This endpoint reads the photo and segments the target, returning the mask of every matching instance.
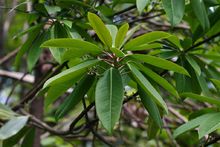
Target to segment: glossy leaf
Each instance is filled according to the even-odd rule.
[[[206,10],[203,0],[191,0],[190,2],[192,6],[194,13],[201,24],[204,30],[206,30],[210,28],[210,24],[208,16]]]
[[[198,129],[199,139],[200,139],[206,135],[209,135],[207,134],[211,133],[217,129],[220,128],[220,113],[216,113],[216,114],[209,117],[209,119],[206,119],[202,121]]]
[[[156,48],[159,49],[157,48],[162,48],[162,45],[159,43],[152,43],[150,44],[146,44],[138,46],[134,48],[130,49],[130,51],[134,51],[147,50]]]
[[[212,83],[220,90],[220,80],[215,79],[211,79]]]
[[[203,121],[208,120],[209,120],[209,118],[216,115],[216,114],[220,114],[218,113],[208,113],[210,114],[205,114],[194,119],[189,121],[186,123],[182,125],[175,130],[174,131],[174,135],[173,133],[174,138],[175,138],[180,135],[199,126]]]
[[[147,55],[138,54],[134,54],[126,57],[132,57],[134,59],[144,62],[149,64],[160,68],[169,70],[189,76],[189,73],[182,67],[172,62],[158,57]]]
[[[28,37],[24,44],[22,45],[20,49],[15,58],[15,64],[16,68],[18,68],[21,62],[22,57],[28,50],[33,44],[34,41],[37,40],[37,39],[40,35],[40,27],[38,27],[29,34],[28,33]]]
[[[68,88],[72,87],[73,85],[78,79],[76,79],[74,80],[68,81],[54,85],[50,87],[49,88],[49,89],[46,96],[44,101],[45,105],[45,107],[46,107],[51,104],[60,96],[65,92],[69,89]]]
[[[186,56],[186,58],[189,63],[198,75],[202,74],[201,73],[201,70],[199,66],[195,60],[191,57],[190,56]]]
[[[151,98],[141,87],[138,87],[138,92],[140,96],[142,102],[144,106],[147,110],[150,116],[158,126],[160,129],[162,126],[162,121],[159,110],[157,107],[157,106]]]
[[[78,79],[81,75],[87,71],[87,69],[93,66],[99,62],[99,60],[88,60],[86,61],[81,63],[60,73],[53,77],[47,80],[44,85],[43,88],[45,88],[49,86],[57,84],[70,80]]]
[[[79,82],[76,86],[73,91],[65,100],[59,107],[57,111],[56,112],[55,116],[56,120],[58,120],[64,116],[70,111],[82,100],[89,89],[92,85],[94,81],[95,77],[94,75],[85,75]]]
[[[146,6],[149,2],[149,0],[136,0],[136,5],[139,12],[141,14]]]
[[[112,47],[115,47],[116,36],[118,31],[118,28],[114,25],[106,25],[106,26],[110,33],[112,38]]]
[[[111,68],[105,72],[103,77],[101,77],[98,81],[96,86],[95,97],[96,110],[99,118],[102,124],[107,130],[110,134],[111,133],[115,124],[119,119],[121,111],[123,99],[123,94],[124,96],[123,89],[122,78],[118,70],[113,68]]]
[[[165,32],[159,31],[153,31],[155,32],[151,32],[140,36],[133,39],[126,44],[125,45],[124,50],[131,50],[135,48],[144,44],[147,44],[160,39],[168,38],[168,37],[172,35],[170,34]]]
[[[44,41],[48,39],[49,35],[48,32],[43,32],[42,34],[35,39],[32,43],[31,47],[29,48],[27,60],[28,70],[31,71],[33,67],[34,67],[37,62],[37,61],[39,58],[42,51],[42,48],[41,50],[40,46]]]
[[[160,95],[157,91],[151,84],[143,75],[134,65],[127,63],[128,66],[131,71],[131,72],[134,77],[136,81],[140,86],[148,95],[152,97],[152,98],[158,105],[164,109],[167,114],[168,112],[168,110],[166,104]]]
[[[34,142],[35,134],[35,128],[30,128],[32,129],[29,129],[24,138],[22,142],[21,147],[32,147]]]
[[[162,77],[150,69],[140,64],[138,64],[139,70],[140,70],[149,77],[160,85],[165,89],[172,94],[177,97],[179,97],[177,92],[173,86],[166,80]]]
[[[185,0],[162,0],[163,6],[166,13],[172,26],[176,26],[175,25],[179,24],[182,19],[184,15],[185,7]]]
[[[3,120],[7,120],[11,118],[12,118],[17,115],[15,112],[14,112],[8,107],[0,103],[0,118]]]
[[[129,28],[129,26],[126,22],[126,24],[122,25],[119,29],[116,36],[115,43],[115,47],[120,49],[124,40]]]
[[[66,48],[70,50],[72,50],[76,52],[81,52],[85,54],[87,53],[88,54],[97,54],[101,53],[102,49],[101,49],[97,46],[96,45],[86,41],[83,41],[78,39],[64,38],[66,39],[62,38],[64,39],[52,39],[43,43],[41,46],[42,47],[53,47],[62,48]]]
[[[109,31],[108,30],[105,25],[102,21],[98,16],[94,14],[89,12],[88,15],[88,19],[92,27],[95,31],[99,38],[104,44],[110,48],[111,46],[112,48],[112,38]]]
[[[186,97],[190,98],[195,99],[202,102],[208,102],[208,103],[220,106],[220,100],[212,98],[213,97],[202,96],[192,93],[187,93],[189,92],[185,93],[181,93],[180,96],[182,97]]]
[[[14,135],[20,131],[26,124],[28,120],[28,117],[26,116],[18,116],[20,117],[15,117],[10,120],[4,125],[0,128],[0,140],[4,140]]]

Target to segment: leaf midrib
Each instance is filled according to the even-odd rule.
[[[110,90],[109,88],[110,92],[110,96],[109,94],[110,99],[109,97],[110,101],[110,105],[109,103],[110,111],[110,116],[111,114],[110,119],[110,127],[112,127],[112,69],[111,67],[110,71],[109,75],[110,74],[109,76],[110,80],[109,78],[110,82]]]

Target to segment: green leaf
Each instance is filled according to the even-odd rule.
[[[185,7],[185,0],[162,0],[163,6],[166,13],[172,26],[176,26],[175,25],[179,24],[182,19],[184,15]]]
[[[115,57],[124,57],[125,55],[122,51],[117,48],[110,48],[110,49],[112,52],[113,53],[117,56]]]
[[[25,136],[22,142],[21,147],[32,147],[34,142],[35,134],[35,128],[31,128],[30,131],[29,129]]]
[[[114,25],[106,25],[106,26],[110,33],[112,38],[112,47],[115,47],[115,43],[116,37],[118,30],[118,28]]]
[[[45,107],[46,107],[52,103],[60,96],[70,88],[78,79],[76,79],[74,80],[68,81],[54,85],[50,87],[49,88],[49,89],[45,98]]]
[[[130,49],[130,51],[136,51],[145,50],[157,48],[162,48],[162,45],[159,43],[153,43],[149,44],[145,44],[138,46],[135,48]]]
[[[207,96],[211,96],[212,94],[209,90],[208,84],[205,78],[201,73],[200,76],[196,74],[196,77],[198,82],[203,94]]]
[[[124,40],[121,45],[121,48],[132,36],[140,27],[140,25],[138,25],[132,28],[128,31]]]
[[[27,52],[29,48],[31,48],[32,45],[33,47],[33,42],[39,38],[40,34],[40,32],[39,34],[41,28],[39,27],[35,29],[35,30],[28,34],[28,37],[24,44],[22,45],[19,51],[16,56],[15,60],[15,64],[16,68],[18,68],[21,62],[22,56]]]
[[[77,39],[66,38],[64,39],[52,39],[43,43],[41,46],[42,47],[53,47],[62,48],[66,48],[70,50],[73,50],[73,52],[81,52],[85,54],[91,54],[95,55],[101,53],[102,51],[102,49],[101,49],[97,46],[96,45],[86,41],[84,41]]]
[[[148,95],[152,97],[152,98],[158,105],[164,109],[167,114],[168,112],[168,110],[166,104],[160,95],[151,84],[142,74],[134,65],[127,63],[128,66],[131,71],[132,74],[137,82],[140,86]]]
[[[200,139],[206,135],[213,132],[214,131],[219,128],[220,128],[220,113],[216,113],[216,114],[209,117],[209,119],[206,119],[202,121],[198,129],[199,139]]]
[[[140,64],[137,64],[139,68],[139,70],[140,70],[149,77],[160,85],[165,89],[172,94],[177,97],[179,97],[178,93],[174,87],[166,80],[156,73],[150,69]]]
[[[165,32],[159,31],[153,31],[155,32],[151,32],[140,36],[133,39],[127,43],[125,45],[124,50],[127,50],[128,51],[133,49],[139,46],[153,42],[157,40],[167,38],[171,36],[171,34]]]
[[[202,26],[204,30],[206,30],[210,28],[210,24],[206,10],[203,0],[191,0],[190,2],[193,9],[194,13]]]
[[[88,19],[91,25],[95,31],[99,38],[104,44],[110,48],[112,47],[112,38],[109,31],[108,30],[105,25],[102,21],[98,16],[94,14],[89,12],[88,15]]]
[[[62,72],[51,78],[46,81],[43,87],[43,89],[49,86],[50,86],[64,82],[69,80],[73,80],[78,78],[84,73],[88,70],[87,69],[93,66],[99,62],[99,60],[86,60],[86,61],[79,64]]]
[[[7,139],[6,138],[3,142],[3,145],[2,146],[0,145],[2,147],[13,147],[19,144],[18,143],[21,139],[22,141],[23,136],[27,133],[28,129],[29,128],[25,127],[23,128],[22,128],[19,132],[12,136]]]
[[[173,71],[179,73],[190,76],[188,72],[182,67],[172,62],[158,57],[148,55],[136,54],[132,54],[134,55],[130,55],[126,57],[132,57],[134,59],[144,62],[157,67],[164,69]]]
[[[220,80],[215,79],[211,79],[212,83],[220,90]]]
[[[195,60],[191,57],[188,55],[186,56],[185,56],[187,60],[192,67],[199,76],[201,74],[201,70],[199,66]]]
[[[94,81],[95,77],[94,75],[88,75],[86,74],[79,82],[76,86],[73,91],[65,100],[59,107],[57,111],[56,112],[55,116],[56,120],[58,120],[67,114],[82,100],[89,89],[92,85]]]
[[[175,130],[174,131],[174,135],[173,133],[174,138],[175,138],[180,135],[199,126],[203,121],[208,120],[209,120],[209,118],[217,114],[220,114],[218,113],[208,113],[210,114],[205,114],[194,119],[189,121],[186,123],[182,125]]]
[[[157,135],[160,129],[153,119],[150,117],[149,116],[148,123],[147,121],[148,127],[147,132],[149,140],[154,139],[155,139],[155,138]]]
[[[136,5],[139,12],[141,14],[146,6],[149,2],[149,0],[136,0]]]
[[[115,47],[120,49],[125,38],[128,31],[129,27],[128,23],[126,23],[120,27],[117,33],[115,41]]]
[[[102,124],[107,130],[110,134],[111,133],[115,124],[119,119],[122,106],[123,98],[124,92],[123,94],[123,89],[122,78],[118,70],[113,68],[111,68],[105,72],[103,77],[101,77],[98,81],[96,86],[95,97],[96,110],[99,118]]]
[[[15,39],[16,39],[30,32],[35,32],[37,29],[37,31],[43,27],[43,24],[41,23],[33,26],[32,26],[25,30],[17,34],[12,38]]]
[[[33,43],[32,41],[32,46],[29,48],[27,60],[28,70],[31,71],[34,66],[39,58],[42,50],[41,50],[40,46],[44,41],[48,39],[49,35],[48,32],[44,32],[39,36],[37,36],[36,41],[35,39]]]
[[[28,116],[19,116],[21,117],[17,117],[13,118],[10,120],[4,125],[0,128],[0,140],[4,140],[18,133],[26,124],[28,120]]]
[[[7,120],[17,115],[15,112],[14,112],[8,107],[0,103],[0,119],[5,120]]]
[[[180,96],[183,97],[187,97],[198,100],[202,102],[207,102],[211,104],[213,104],[219,106],[220,106],[220,100],[212,98],[213,97],[201,96],[193,93],[189,93],[188,92],[184,93],[181,93]]]
[[[147,93],[139,86],[138,88],[138,92],[140,96],[142,102],[144,106],[148,112],[150,116],[158,126],[160,128],[162,128],[162,121],[159,110],[157,107],[157,106]]]
[[[52,27],[51,27],[50,31],[51,39],[58,38],[69,38],[69,36],[67,30],[64,26],[65,25],[63,25],[57,21],[57,23],[56,21]],[[62,56],[64,53],[66,49],[62,48],[57,48],[53,47],[52,49],[50,46],[50,49],[49,47],[50,51],[55,59],[58,63],[62,63]]]

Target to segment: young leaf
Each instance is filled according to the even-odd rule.
[[[136,5],[139,12],[141,14],[146,6],[149,2],[149,0],[136,0]]]
[[[120,49],[123,42],[128,31],[129,27],[128,23],[127,23],[123,25],[119,28],[119,29],[116,36],[115,43],[115,47]]]
[[[166,80],[156,73],[150,69],[140,64],[137,64],[139,68],[139,70],[140,70],[145,74],[150,77],[150,78],[156,82],[169,92],[174,95],[174,96],[179,97],[177,92],[175,88]]]
[[[189,63],[198,75],[202,74],[201,73],[201,70],[199,66],[195,60],[189,56],[187,54],[186,58]]]
[[[155,32],[151,32],[140,36],[133,39],[127,43],[125,45],[124,50],[127,50],[128,51],[133,49],[144,44],[147,44],[157,40],[166,38],[172,35],[170,34],[165,32],[159,31],[153,31]]]
[[[98,63],[100,61],[98,60],[87,60],[77,65],[62,72],[51,78],[46,81],[43,87],[43,89],[49,86],[50,86],[64,82],[69,80],[73,80],[78,78],[84,73],[87,71],[87,68],[91,67]]]
[[[174,131],[174,135],[173,133],[174,138],[175,138],[180,135],[199,126],[203,121],[207,120],[214,115],[218,114],[220,113],[207,113],[209,114],[205,114],[194,119],[189,121],[186,123],[182,125],[175,130]]]
[[[26,124],[28,120],[28,116],[18,116],[20,117],[15,117],[8,121],[5,125],[0,128],[0,140],[4,140],[18,133]]]
[[[174,26],[178,24],[179,24],[183,17],[185,9],[185,0],[162,0],[163,6],[166,13],[172,26]]]
[[[62,48],[66,48],[70,50],[73,50],[73,52],[81,52],[85,54],[87,53],[88,54],[94,54],[92,55],[98,54],[102,52],[102,49],[101,49],[97,46],[96,45],[86,41],[83,41],[78,39],[64,38],[60,39],[52,39],[43,43],[41,46],[42,47],[53,47]]]
[[[140,96],[142,102],[144,106],[147,110],[150,116],[158,126],[160,129],[162,126],[162,121],[159,110],[157,107],[157,106],[147,93],[139,86],[138,88],[138,92]]]
[[[164,109],[167,114],[168,112],[168,110],[166,104],[160,95],[151,84],[142,74],[134,65],[127,63],[128,66],[131,71],[132,74],[137,82],[140,86],[148,95],[152,97],[152,98],[158,105]]]
[[[119,119],[121,111],[123,99],[123,89],[122,78],[118,70],[113,68],[111,68],[105,72],[103,77],[100,78],[97,83],[95,93],[95,98],[96,110],[99,118],[104,127],[106,128],[109,133],[111,133],[113,128],[115,124]]]
[[[130,55],[126,57],[131,57],[135,59],[149,64],[160,68],[169,70],[189,76],[189,73],[182,67],[172,62],[158,57],[148,55],[136,54],[132,54],[134,55]]]
[[[104,44],[110,48],[112,47],[112,38],[109,31],[108,30],[105,25],[102,21],[98,16],[94,14],[89,12],[88,15],[88,19],[92,27],[95,31],[99,38]]]
[[[220,100],[212,98],[213,97],[202,96],[192,93],[184,92],[186,93],[181,93],[180,96],[183,97],[187,97],[198,100],[202,102],[208,102],[208,103],[220,106]]]
[[[209,119],[203,120],[200,125],[198,130],[199,138],[200,139],[206,135],[213,132],[214,131],[219,128],[220,128],[220,113],[216,113],[216,114],[209,117]]]
[[[81,100],[85,95],[93,83],[95,78],[95,76],[93,75],[85,75],[79,82],[76,86],[73,91],[65,100],[59,107],[57,111],[56,112],[55,116],[56,120],[58,120],[64,116],[76,106]]]
[[[193,9],[194,13],[202,26],[203,29],[206,30],[210,28],[210,24],[208,16],[206,10],[205,6],[203,2],[203,0],[191,0],[190,2]]]
[[[112,47],[115,47],[115,43],[116,37],[118,30],[118,28],[114,25],[106,25],[106,26],[110,33],[112,38]]]
[[[138,25],[134,27],[129,30],[126,35],[125,38],[122,43],[120,47],[122,47],[132,36],[140,27],[140,25]]]

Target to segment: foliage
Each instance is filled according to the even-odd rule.
[[[219,32],[220,0],[117,0],[107,1],[52,0],[24,2],[15,7],[14,10],[26,11],[24,5],[32,5],[32,11],[27,13],[28,18],[25,18],[29,25],[27,29],[18,33],[14,38],[22,38],[27,35],[26,41],[18,44],[20,48],[9,70],[27,71],[38,79],[32,87],[19,82],[20,88],[16,94],[27,92],[23,88],[30,90],[25,96],[14,100],[10,93],[6,104],[0,104],[0,118],[1,122],[0,139],[2,146],[7,146],[11,139],[11,144],[32,145],[37,134],[35,130],[42,129],[50,133],[49,137],[42,140],[43,146],[50,146],[50,141],[56,142],[57,146],[71,144],[84,145],[91,142],[97,145],[106,144],[110,146],[144,144],[147,136],[147,145],[188,146],[206,145],[217,143],[219,136],[218,131],[220,127],[219,112],[220,101],[219,46]],[[31,111],[36,100],[42,100],[46,103],[38,108],[45,110],[45,118],[36,118]],[[9,79],[4,77],[0,79],[7,86]],[[189,137],[198,138],[191,142],[185,142]],[[83,138],[86,140],[85,144],[75,141]],[[135,114],[133,108],[144,111]],[[66,121],[70,125],[65,129]],[[107,138],[112,135],[113,140]],[[4,68],[4,62],[0,62]],[[196,130],[198,134],[191,131]],[[69,144],[63,143],[67,140]],[[93,135],[93,140],[89,138]]]

